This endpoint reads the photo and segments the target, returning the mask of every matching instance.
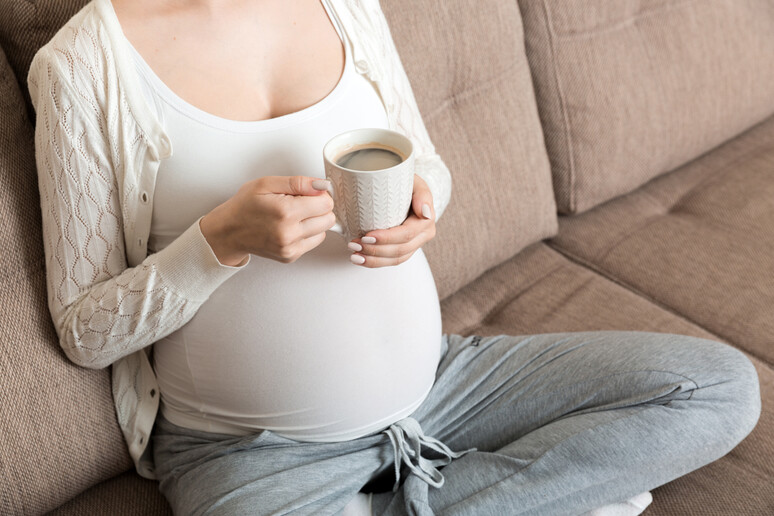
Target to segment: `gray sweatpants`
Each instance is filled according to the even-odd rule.
[[[382,432],[350,441],[331,443],[300,443],[265,430],[245,438],[184,429],[159,417],[153,435],[154,455],[162,492],[178,515],[337,514],[358,491],[373,492],[374,515],[575,515],[653,489],[723,456],[745,437],[756,424],[761,407],[757,373],[742,352],[714,341],[668,334],[605,331],[600,332],[484,337],[444,336],[436,382],[423,404],[410,416]]]

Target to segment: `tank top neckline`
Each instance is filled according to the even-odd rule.
[[[345,61],[343,71],[334,89],[317,102],[303,109],[272,118],[252,121],[242,121],[225,118],[208,112],[186,101],[171,89],[154,71],[123,33],[122,35],[129,49],[140,75],[149,85],[160,100],[179,113],[194,121],[213,128],[231,132],[246,133],[276,130],[304,122],[321,114],[329,109],[345,96],[351,80],[353,65],[351,61],[351,54],[345,34],[341,25],[326,0],[320,0],[343,45],[345,54]]]

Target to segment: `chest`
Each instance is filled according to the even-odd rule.
[[[131,17],[124,22],[124,29],[131,42],[160,79],[185,101],[213,115],[232,120],[264,120],[300,110],[317,102],[333,90],[340,78],[344,64],[344,50],[333,21],[320,1],[299,0],[286,2],[250,2],[245,11],[225,14],[220,17],[198,15],[194,13],[179,13],[175,16],[153,16],[141,23],[134,23]]]

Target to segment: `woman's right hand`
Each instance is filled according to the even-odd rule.
[[[325,238],[325,232],[335,224],[332,197],[326,194],[325,181],[318,178],[299,176],[267,176],[245,183],[235,195],[203,217],[200,222],[201,231],[221,264],[232,266],[241,265],[253,254],[285,263],[291,263],[307,252],[321,244]]]

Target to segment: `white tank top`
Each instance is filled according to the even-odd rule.
[[[381,430],[414,411],[425,398],[434,381],[440,351],[441,323],[438,297],[431,271],[421,249],[400,266],[370,269],[351,264],[345,239],[330,231],[322,244],[290,265],[255,256],[245,268],[218,288],[185,326],[154,345],[154,365],[161,393],[161,412],[170,422],[193,429],[241,435],[265,428],[292,439],[307,441],[335,441],[352,439]],[[323,177],[322,147],[332,136],[357,127],[388,127],[385,109],[374,87],[354,70],[349,45],[329,6],[322,2],[344,43],[346,56],[343,74],[335,89],[321,101],[301,111],[264,121],[246,122],[227,120],[204,112],[180,99],[155,75],[135,50],[135,58],[149,101],[155,103],[174,148],[174,155],[161,163],[156,184],[149,247],[159,252],[203,215],[232,196],[243,183],[264,175],[299,175]]]

